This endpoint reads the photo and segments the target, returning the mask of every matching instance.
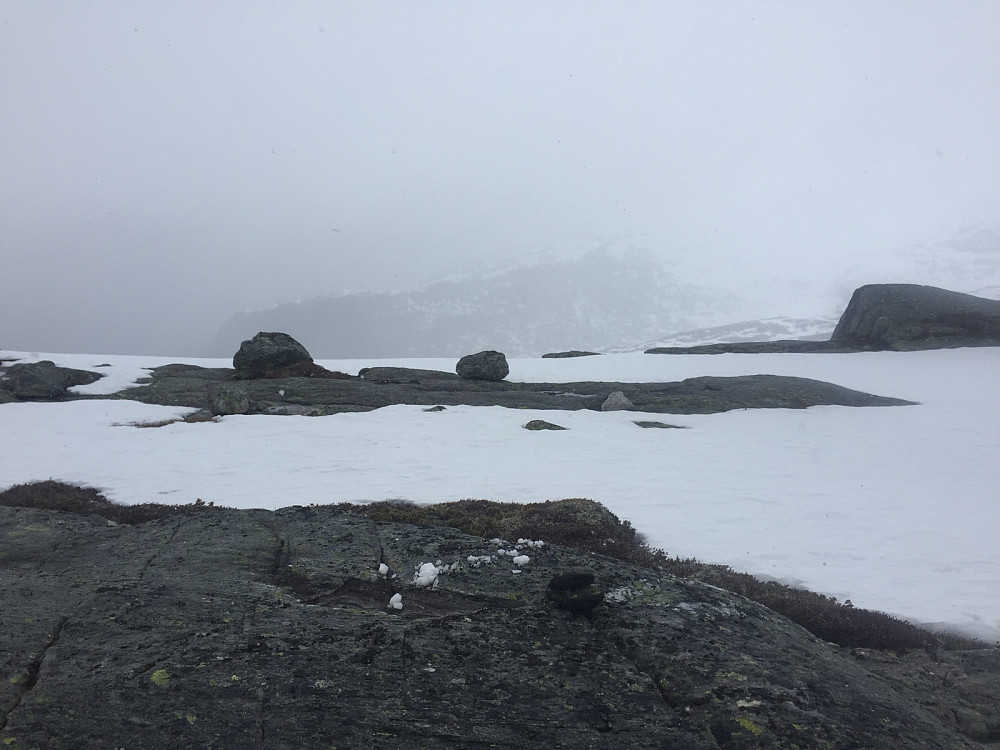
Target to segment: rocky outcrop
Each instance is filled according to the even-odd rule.
[[[390,405],[448,406],[459,405],[561,410],[600,409],[611,393],[621,391],[637,412],[684,414],[705,414],[744,408],[804,408],[815,405],[892,406],[911,404],[903,400],[867,394],[820,381],[796,377],[765,375],[691,378],[680,382],[650,383],[589,382],[548,384],[466,380],[447,372],[398,368],[372,368],[362,371],[359,378],[347,380],[297,377],[292,378],[243,380],[238,385],[252,405],[248,413],[305,414],[314,415],[366,411]],[[187,406],[213,411],[212,392],[233,378],[232,370],[176,364],[153,369],[147,384],[125,390],[117,395],[147,403]]]
[[[0,389],[9,392],[15,399],[32,400],[55,400],[66,396],[69,387],[94,383],[103,376],[91,371],[56,366],[52,361],[45,360],[34,363],[19,363],[10,365],[5,371],[0,372]]]
[[[885,350],[905,351],[976,346],[1000,346],[1000,302],[929,286],[906,284],[873,284],[856,289],[829,341],[796,340],[726,343],[681,347],[658,347],[645,350],[649,354],[796,353],[843,353]]]
[[[5,622],[0,662],[0,746],[16,748],[204,747],[293,749],[425,747],[690,748],[852,747],[910,749],[979,747],[958,731],[954,714],[932,714],[935,698],[954,675],[967,679],[965,671],[929,661],[924,669],[878,677],[868,667],[883,668],[886,657],[864,658],[820,640],[772,611],[721,589],[558,546],[483,539],[443,527],[373,521],[333,509],[293,507],[277,511],[217,509],[133,525],[111,525],[101,517],[0,506],[0,605]]]
[[[488,350],[461,357],[456,366],[456,372],[460,378],[468,380],[477,380],[493,382],[503,381],[509,373],[509,367],[505,355],[499,351]]]
[[[863,350],[916,350],[970,346],[1000,346],[1000,302],[929,286],[906,284],[875,284],[861,287],[855,291],[831,338],[833,344]]]
[[[330,371],[315,363],[304,346],[287,334],[279,332],[260,332],[251,339],[244,341],[233,359],[236,380],[255,379],[276,379],[292,377],[302,377],[336,379],[354,379],[343,373]]]

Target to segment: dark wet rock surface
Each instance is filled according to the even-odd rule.
[[[0,742],[11,748],[367,748],[380,747],[749,748],[978,748],[920,697],[926,675],[877,677],[857,654],[824,643],[768,609],[715,588],[554,545],[518,547],[530,560],[512,564],[513,541],[501,544],[446,528],[371,521],[333,509],[289,508],[274,512],[213,510],[130,526],[114,526],[96,516],[0,507],[0,600],[3,616]],[[558,591],[599,590],[602,599],[585,615],[566,610],[551,599],[552,582],[562,576]],[[440,567],[434,587],[414,586],[415,570],[428,561]],[[983,651],[968,664],[948,662],[967,679],[991,652]],[[388,606],[395,593],[402,594],[402,610]],[[983,724],[982,709],[968,720]]]
[[[591,382],[550,384],[464,380],[453,373],[401,368],[367,368],[356,379],[342,380],[307,378],[240,380],[236,386],[249,402],[246,413],[326,414],[365,411],[396,404],[499,406],[514,408],[569,410],[587,409],[598,410],[611,394],[619,390],[633,405],[632,411],[655,413],[702,414],[745,408],[804,408],[815,405],[888,406],[909,404],[903,400],[867,394],[820,381],[787,376],[761,375],[733,377],[699,377],[671,383],[637,383]],[[220,387],[232,379],[232,371],[177,364],[153,369],[148,383],[124,391],[118,396],[155,404],[188,406],[207,410],[218,409]]]
[[[103,375],[90,371],[56,366],[52,361],[44,360],[36,363],[17,363],[9,365],[0,375],[0,403],[12,400],[57,400],[65,396],[68,388],[92,383],[100,379]]]

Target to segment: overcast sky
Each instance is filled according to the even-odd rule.
[[[196,355],[229,313],[345,289],[401,288],[556,245],[627,236],[696,274],[816,276],[898,246],[1000,218],[1000,1],[877,2],[584,2],[436,2],[135,2],[0,0],[0,347]]]

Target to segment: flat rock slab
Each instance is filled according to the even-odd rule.
[[[453,373],[403,368],[373,368],[363,371],[358,379],[342,380],[299,378],[244,380],[232,384],[231,388],[243,390],[252,405],[248,413],[326,414],[369,410],[395,404],[501,406],[512,408],[571,410],[587,409],[598,410],[611,393],[621,391],[632,404],[632,411],[652,413],[705,414],[744,408],[804,408],[816,405],[877,406],[907,405],[911,402],[863,393],[821,381],[787,376],[759,375],[732,377],[697,377],[678,382],[653,383],[584,382],[551,384],[463,380]],[[234,371],[176,364],[154,369],[148,384],[123,391],[119,396],[149,403],[187,406],[211,410],[211,395],[221,383],[230,381]]]
[[[757,604],[712,587],[551,545],[519,548],[531,560],[517,564],[494,543],[447,528],[375,522],[332,509],[295,507],[277,511],[215,510],[131,526],[114,526],[97,517],[0,507],[0,611],[3,619],[0,690],[0,746],[60,749],[196,747],[229,748],[418,748],[554,747],[561,748],[974,747],[848,655]],[[545,596],[550,580],[568,571],[593,573],[605,599],[588,617],[566,612]],[[414,586],[415,570],[430,561],[442,567],[434,587]],[[402,594],[402,610],[388,606],[395,593]]]

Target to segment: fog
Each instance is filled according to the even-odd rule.
[[[993,2],[560,2],[208,3],[6,0],[0,8],[0,347],[24,350],[196,355],[229,314],[337,291],[401,289],[537,252],[624,237],[661,255],[686,278],[741,286],[779,278],[787,288],[870,262],[884,273],[886,253],[1000,218],[1000,4]],[[774,314],[784,314],[783,299],[773,297]]]

